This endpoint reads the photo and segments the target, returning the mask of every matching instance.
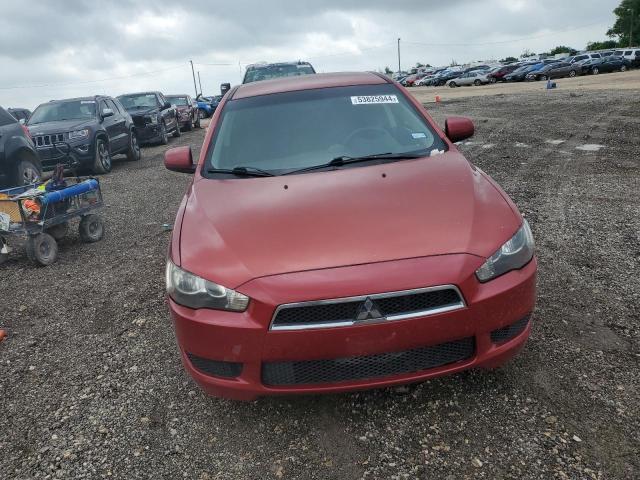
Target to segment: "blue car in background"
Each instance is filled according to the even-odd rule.
[[[201,113],[201,118],[208,118],[212,116],[216,109],[222,97],[222,95],[207,97],[200,95],[196,98],[197,106]]]

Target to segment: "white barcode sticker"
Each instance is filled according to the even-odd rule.
[[[351,96],[351,101],[353,105],[372,104],[395,104],[399,103],[398,99],[396,95],[374,95],[372,96]]]

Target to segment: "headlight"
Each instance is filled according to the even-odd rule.
[[[476,275],[479,281],[484,283],[510,271],[522,268],[533,258],[534,252],[534,239],[528,223],[525,219],[523,225],[513,237],[508,241],[495,253],[476,271]]]
[[[69,139],[85,138],[89,136],[89,130],[87,129],[83,129],[81,130],[73,131],[69,132]]]
[[[241,312],[246,310],[249,302],[249,297],[227,288],[201,278],[195,275],[181,269],[168,260],[166,268],[166,285],[169,296],[177,303],[184,306],[195,309],[204,308]]]
[[[152,115],[147,117],[146,118],[147,123],[152,124],[157,124],[158,122],[158,118],[156,115]]]

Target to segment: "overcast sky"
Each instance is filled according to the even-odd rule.
[[[545,51],[561,43],[582,50],[587,42],[606,39],[605,32],[614,22],[613,10],[620,0],[354,0],[230,0],[223,2],[211,0],[122,0],[112,1],[90,0],[0,0],[2,4],[0,20],[0,106],[32,108],[47,100],[103,93],[113,95],[134,91],[156,89],[169,93],[195,93],[188,60],[193,59],[200,74],[205,95],[218,94],[220,82],[240,83],[242,65],[260,61],[310,60],[319,72],[353,70],[397,69],[397,38],[401,37],[402,67],[407,68],[419,61],[436,65],[449,64],[453,58],[459,62],[518,56],[526,49],[536,52]]]

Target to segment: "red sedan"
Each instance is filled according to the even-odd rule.
[[[184,364],[191,375],[209,394],[248,401],[262,395],[348,391],[408,383],[472,368],[495,368],[519,352],[529,336],[535,301],[536,265],[532,232],[515,205],[493,180],[465,159],[454,144],[474,134],[473,124],[466,118],[448,118],[444,133],[405,88],[374,72],[313,75],[251,83],[234,88],[223,99],[212,120],[199,159],[194,160],[189,146],[168,150],[164,163],[170,170],[193,173],[193,179],[179,208],[168,253],[167,278],[168,302]]]

